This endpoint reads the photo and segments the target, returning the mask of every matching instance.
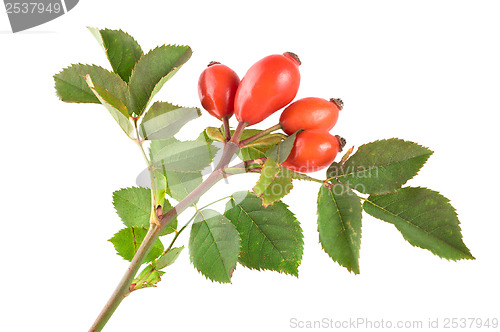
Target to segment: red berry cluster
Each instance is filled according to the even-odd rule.
[[[289,104],[295,98],[300,84],[299,58],[289,51],[281,55],[276,54],[265,57],[251,66],[241,81],[236,73],[228,67],[217,62],[210,63],[200,76],[198,84],[199,96],[203,107],[213,116],[221,120],[231,117],[233,113],[239,122],[249,126],[260,122],[275,112]],[[299,130],[304,129],[297,134],[292,151],[286,161],[281,164],[292,170],[305,173],[317,171],[329,166],[334,160],[338,152],[342,150],[345,141],[338,136],[333,136],[329,132],[337,122],[339,113],[343,105],[341,99],[332,99],[328,100],[314,97],[308,97],[296,101],[285,108],[280,118],[280,126],[286,134],[290,135]]]

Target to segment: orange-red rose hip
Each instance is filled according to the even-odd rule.
[[[333,136],[324,130],[317,129],[315,130],[305,130],[297,134],[293,147],[289,156],[281,165],[297,172],[305,173],[316,172],[329,166],[334,160],[336,156],[342,149],[342,144],[340,136]]]
[[[243,78],[237,90],[235,98],[235,115],[238,121],[248,123],[248,125],[252,125],[262,121],[270,115],[288,104],[295,98],[300,84],[300,77],[299,68],[300,62],[297,56],[291,52],[287,52],[282,55],[277,54],[268,56],[255,63],[247,72]]]
[[[219,119],[226,117],[231,117],[234,111],[234,99],[240,80],[238,76],[233,70],[226,66],[217,62],[211,62],[208,66],[202,73],[199,78],[198,85],[198,91],[200,100],[203,107],[205,109],[213,116]]]
[[[312,97],[308,97],[296,101],[289,105],[282,113],[280,119],[280,123],[286,134],[290,135],[300,129],[321,129],[328,131],[332,129],[337,122],[339,113],[343,105],[341,99],[333,99],[327,100],[322,98]]]

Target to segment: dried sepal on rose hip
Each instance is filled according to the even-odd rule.
[[[260,60],[250,67],[238,87],[235,98],[235,115],[238,121],[252,125],[262,121],[275,112],[289,104],[296,96],[300,83],[300,74],[299,70],[300,60],[294,53],[287,52],[281,55],[279,54],[270,55]]]
[[[343,106],[342,100],[333,98],[329,100],[315,97],[308,97],[306,98],[300,99],[287,106],[280,116],[280,124],[283,130],[286,134],[290,135],[300,129],[322,129],[326,131],[330,131],[334,127],[337,122],[340,110],[342,110]]]
[[[334,160],[345,144],[345,139],[337,135],[333,136],[327,131],[320,129],[314,129],[310,130],[305,130],[297,134],[293,147],[287,159],[281,165],[293,171],[304,173],[309,173],[321,170],[329,166]]]
[[[198,92],[201,103],[204,109],[208,111],[209,114],[221,120],[225,117],[231,117],[234,112],[234,99],[240,80],[237,74],[229,67],[218,62],[211,62],[201,74],[198,81]]]

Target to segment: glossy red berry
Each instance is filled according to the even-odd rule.
[[[208,66],[200,75],[198,83],[198,92],[201,103],[204,109],[208,111],[211,115],[219,119],[227,116],[231,117],[234,111],[234,99],[240,80],[238,76],[233,70],[226,66],[217,62],[211,62]]]
[[[280,123],[285,133],[290,135],[300,129],[321,129],[328,131],[332,129],[337,122],[339,113],[343,106],[341,99],[333,99],[327,100],[322,98],[312,97],[308,97],[296,101],[289,105],[282,113],[280,119]]]
[[[296,55],[287,51],[282,55],[277,54],[268,56],[255,63],[247,72],[243,78],[237,90],[235,98],[235,115],[238,121],[248,123],[248,125],[252,125],[262,121],[270,115],[290,103],[296,97],[300,82],[300,76],[299,69],[300,61]]]
[[[345,141],[338,136],[333,136],[324,130],[318,129],[312,130],[305,130],[297,134],[294,144],[289,156],[281,165],[293,171],[304,173],[316,172],[329,166],[334,160],[337,154],[341,151]]]

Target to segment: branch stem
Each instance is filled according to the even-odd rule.
[[[125,297],[129,292],[130,285],[133,280],[146,256],[149,252],[152,246],[160,234],[159,227],[152,223],[145,237],[138,250],[134,256],[128,268],[108,301],[98,316],[96,320],[88,332],[101,331],[114,312]]]
[[[159,225],[152,223],[144,239],[121,280],[115,290],[88,332],[97,332],[102,330],[107,322],[125,297],[130,291],[130,285],[147,255],[163,229],[168,226],[171,222],[187,208],[195,202],[213,186],[226,176],[225,170],[232,158],[239,148],[239,140],[244,129],[248,123],[239,123],[230,141],[225,145],[221,159],[215,169],[204,181],[173,208],[162,215],[159,219]],[[143,152],[142,144],[139,144],[142,150]],[[152,169],[148,168],[151,174]],[[145,153],[146,160],[148,160]],[[153,183],[153,176],[151,178]]]
[[[229,116],[224,116],[222,120],[223,120],[223,125],[225,136],[225,142],[228,142],[231,138],[231,134],[229,122]]]

